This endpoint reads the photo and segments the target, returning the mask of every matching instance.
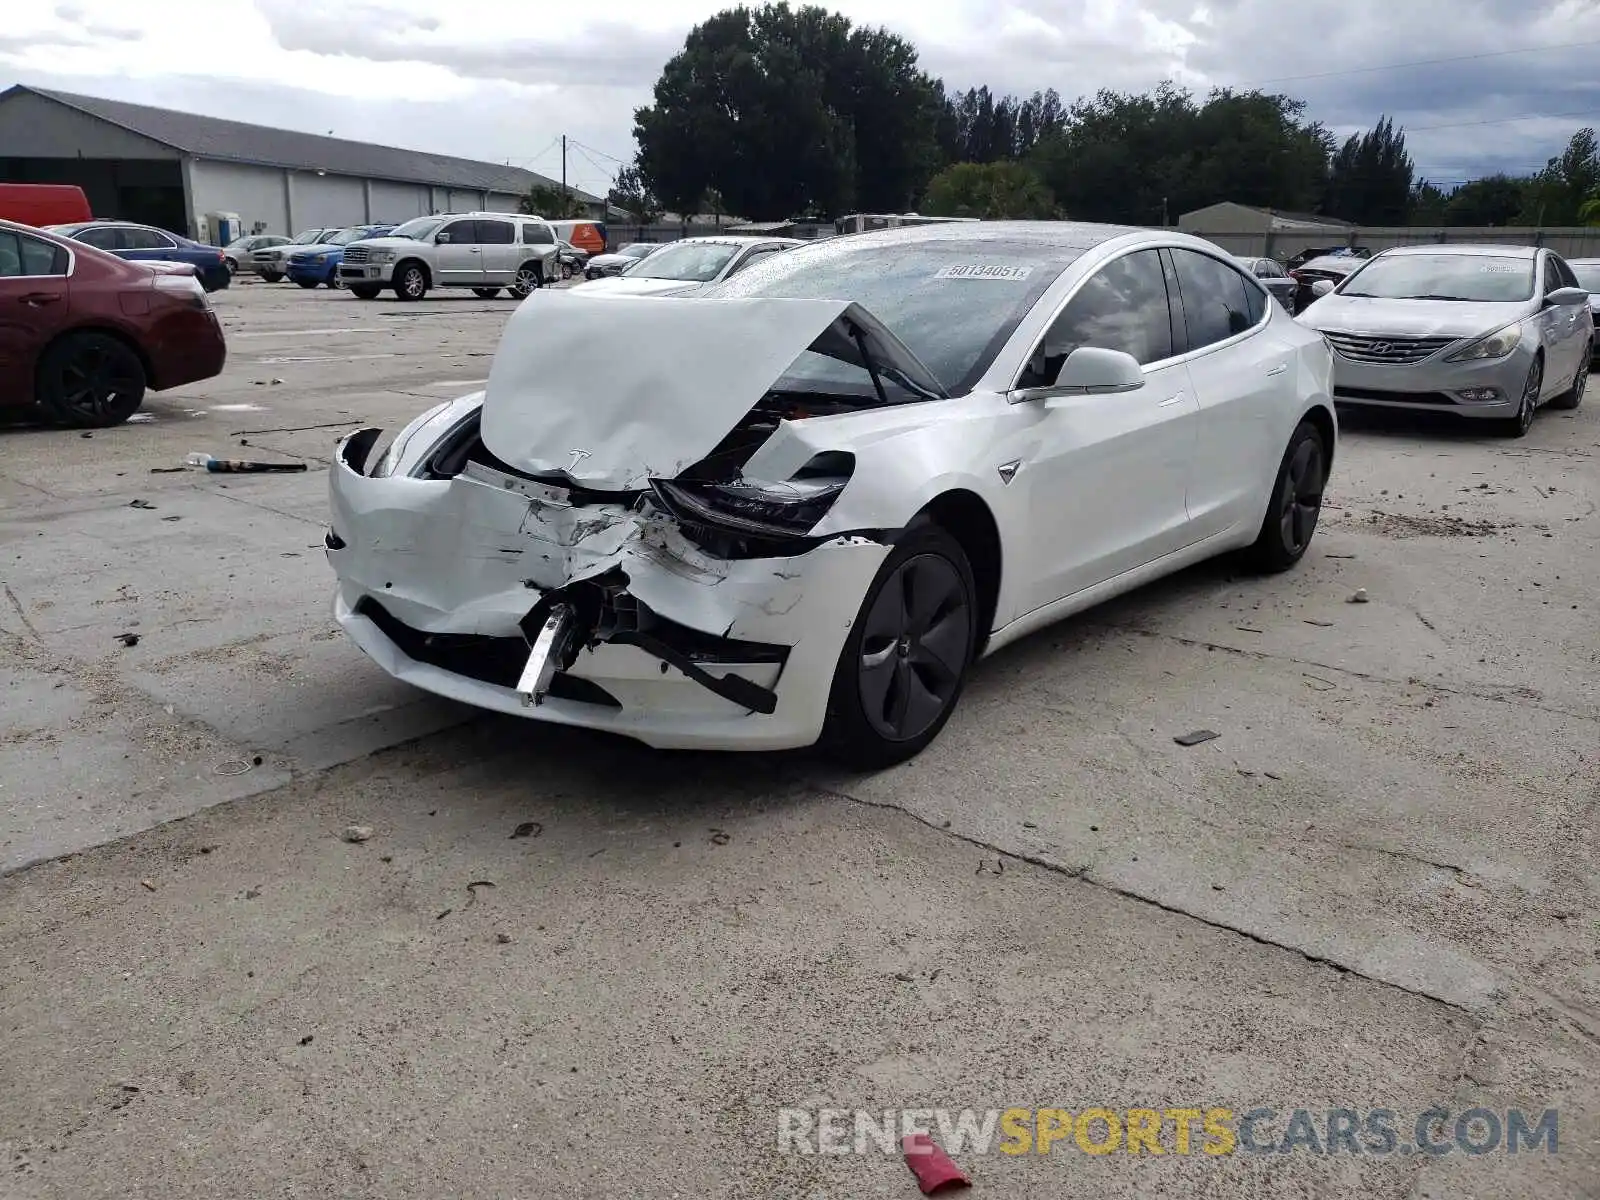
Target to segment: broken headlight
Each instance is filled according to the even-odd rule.
[[[786,538],[803,537],[823,518],[846,485],[847,480],[836,478],[797,478],[783,483],[744,479],[727,482],[652,479],[652,487],[661,504],[679,520],[749,536]]]

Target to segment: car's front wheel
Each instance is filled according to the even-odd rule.
[[[544,284],[542,270],[536,265],[523,265],[517,272],[510,290],[516,298],[523,299],[530,295]]]
[[[472,289],[475,295],[485,299],[497,298],[502,288],[496,287],[476,287]]]
[[[1498,422],[1498,431],[1503,437],[1520,438],[1527,434],[1532,425],[1542,389],[1543,359],[1536,357],[1529,371],[1516,415]]]
[[[382,290],[379,286],[370,284],[353,284],[349,286],[349,291],[357,298],[363,300],[375,300]]]
[[[299,286],[306,289],[315,289],[318,285],[318,281],[314,279],[304,278],[300,278],[293,281]]]
[[[884,561],[866,595],[837,664],[831,691],[824,741],[839,758],[861,768],[882,768],[913,758],[936,737],[957,705],[978,638],[977,593],[972,569],[960,543],[944,529],[928,521],[909,531]]]
[[[1329,466],[1327,449],[1322,432],[1309,420],[1299,423],[1291,436],[1274,482],[1272,494],[1258,537],[1247,553],[1256,568],[1269,572],[1281,572],[1295,565],[1305,555],[1317,526]]]
[[[85,332],[70,335],[53,344],[41,358],[36,379],[36,401],[49,417],[59,425],[76,428],[105,428],[125,422],[141,405],[147,383],[143,363],[131,347],[107,334]]]
[[[421,300],[427,293],[427,279],[426,274],[420,264],[414,262],[403,265],[394,275],[394,289],[400,300],[413,301]]]
[[[268,283],[275,283],[279,282],[285,277],[281,272],[262,271],[261,278]]]

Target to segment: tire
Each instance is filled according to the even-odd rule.
[[[488,299],[496,298],[502,289],[499,287],[473,287],[473,293],[481,298]]]
[[[344,284],[336,269],[328,278],[325,282],[325,286],[330,290],[344,290]]]
[[[393,287],[398,298],[404,301],[418,301],[424,298],[428,289],[427,275],[423,267],[417,262],[408,262],[400,265],[396,270],[393,277]]]
[[[238,270],[238,263],[231,257],[224,258],[224,265],[230,277],[236,275]]]
[[[281,281],[284,277],[283,273],[262,271],[261,278],[268,283],[276,283]]]
[[[1245,554],[1256,571],[1276,573],[1290,569],[1303,557],[1314,535],[1329,468],[1327,448],[1322,434],[1309,420],[1303,420],[1296,426],[1287,446],[1274,482],[1267,509],[1258,537]]]
[[[510,289],[512,295],[519,300],[525,298],[544,285],[542,265],[537,263],[526,263],[518,268],[515,280]]]
[[[860,769],[881,769],[918,755],[939,734],[958,702],[977,643],[977,589],[968,559],[960,543],[947,531],[930,521],[915,525],[886,558],[868,590],[835,669],[823,741],[833,756]]]
[[[72,428],[105,428],[121,424],[140,407],[148,383],[141,359],[127,344],[109,335],[90,331],[67,335],[49,348],[40,361],[36,378],[36,401],[55,424]]]
[[[1564,410],[1577,409],[1581,404],[1591,368],[1593,356],[1593,346],[1586,347],[1573,381],[1569,389],[1550,401],[1550,408]]]
[[[317,281],[313,279],[298,279],[293,281],[299,286],[305,289],[314,289],[319,285]]]
[[[1497,422],[1497,432],[1505,438],[1520,438],[1526,435],[1531,427],[1538,404],[1538,397],[1542,384],[1544,362],[1542,357],[1536,357],[1525,383],[1517,415]]]
[[[381,291],[381,286],[369,284],[352,284],[348,290],[359,299],[368,301],[377,299]]]
[[[575,272],[571,264],[567,263],[562,263],[560,270],[561,278],[563,282],[570,281],[573,277]]]

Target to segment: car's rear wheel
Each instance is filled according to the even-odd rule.
[[[363,300],[375,300],[382,290],[379,286],[370,284],[353,284],[349,286],[349,291],[357,298]]]
[[[1328,456],[1322,433],[1310,420],[1298,424],[1289,441],[1274,482],[1271,498],[1258,537],[1246,553],[1256,569],[1268,572],[1281,572],[1294,566],[1304,555],[1313,537],[1320,512],[1328,470]]]
[[[488,299],[497,297],[501,291],[501,287],[476,287],[472,289],[475,295],[481,298]]]
[[[36,382],[36,401],[56,424],[77,428],[104,428],[122,423],[140,407],[147,385],[145,370],[137,354],[123,342],[108,334],[87,332],[68,335],[49,348],[40,361]]]
[[[1586,346],[1571,387],[1549,403],[1553,409],[1569,410],[1578,408],[1582,401],[1592,364],[1593,346]]]
[[[574,272],[573,266],[569,263],[562,263],[560,271],[562,281],[569,281],[573,278]]]
[[[543,277],[542,272],[536,264],[526,264],[518,269],[514,282],[510,289],[513,295],[519,299],[525,298],[535,290],[543,286]]]
[[[1517,412],[1514,416],[1498,422],[1498,431],[1503,437],[1518,438],[1525,436],[1531,427],[1542,387],[1543,359],[1536,357],[1527,376]]]
[[[302,278],[294,281],[299,286],[306,289],[313,289],[318,286],[318,282],[314,279],[308,279]]]
[[[972,570],[960,543],[944,529],[928,521],[913,528],[885,559],[867,593],[838,661],[832,686],[824,741],[839,758],[862,768],[883,768],[914,757],[938,735],[957,704],[977,640],[977,593]]]
[[[284,278],[284,274],[277,272],[263,271],[261,275],[262,279],[268,283],[276,283],[280,281]]]
[[[420,264],[413,262],[402,265],[396,272],[394,278],[394,289],[399,299],[407,301],[419,301],[427,294],[427,279],[425,271]]]
[[[235,259],[227,256],[224,260],[224,264],[230,276],[236,274],[238,270],[238,265]]]

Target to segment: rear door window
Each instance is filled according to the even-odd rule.
[[[1157,250],[1151,249],[1124,255],[1103,266],[1078,289],[1036,347],[1018,384],[1023,387],[1051,386],[1067,356],[1075,349],[1085,346],[1125,351],[1142,364],[1150,364],[1173,356],[1173,347],[1168,292]]]
[[[1252,305],[1252,295],[1260,295],[1260,288],[1241,272],[1208,255],[1182,248],[1170,248],[1180,287],[1190,350],[1198,350],[1225,340],[1253,327],[1265,311],[1264,297],[1258,305]]]
[[[479,220],[474,223],[477,231],[477,243],[489,245],[509,245],[515,242],[515,227],[511,222],[498,220]]]

